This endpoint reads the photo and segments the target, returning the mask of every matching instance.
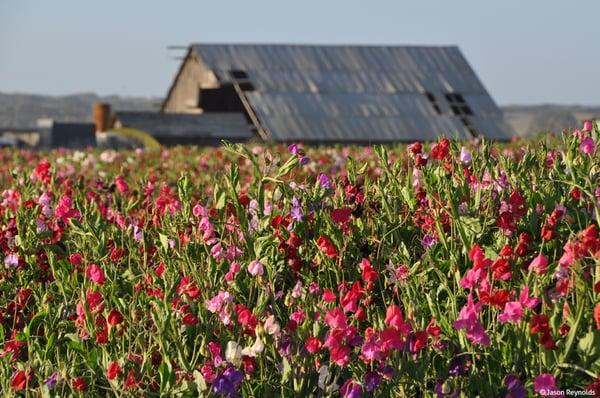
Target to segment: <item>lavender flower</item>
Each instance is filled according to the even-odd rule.
[[[319,183],[322,188],[327,190],[332,188],[330,178],[326,175],[324,173],[320,173],[317,178],[318,183]]]
[[[508,390],[505,398],[524,398],[527,396],[527,392],[522,383],[519,379],[515,374],[509,374],[504,378],[504,383]]]
[[[437,239],[427,234],[422,238],[421,244],[423,247],[423,248],[427,249],[433,247],[436,243],[437,245]]]
[[[15,267],[18,265],[19,259],[17,254],[13,253],[7,255],[4,260],[4,264],[8,267]]]
[[[58,383],[59,377],[60,377],[58,372],[55,372],[44,381],[45,385],[50,389],[53,389],[56,385]]]
[[[290,212],[292,217],[295,221],[300,222],[303,220],[303,213],[298,199],[295,195],[292,199],[292,207],[291,212]]]

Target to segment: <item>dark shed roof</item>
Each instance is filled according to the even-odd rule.
[[[300,45],[197,44],[191,45],[200,61],[215,72],[221,82],[230,82],[237,70],[245,73],[255,90],[245,92],[250,104],[272,139],[278,141],[315,141],[380,142],[436,139],[440,134],[463,139],[471,137],[470,130],[494,139],[510,139],[510,131],[503,119],[502,114],[457,47],[451,46],[434,47],[416,46],[322,46]],[[460,94],[459,111],[466,105],[469,114],[453,111],[451,102],[446,94]]]
[[[171,139],[184,138],[188,140],[203,142],[207,140],[218,140],[225,139],[235,141],[248,139],[254,136],[253,126],[249,124],[242,113],[214,113],[192,114],[181,114],[150,112],[117,112],[117,118],[123,126],[138,129],[150,134],[157,139],[166,138]]]

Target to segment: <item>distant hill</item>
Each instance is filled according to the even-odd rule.
[[[563,105],[543,104],[541,105],[512,105],[502,107],[505,119],[514,130],[521,136],[527,136],[547,131],[560,132],[566,128],[581,127],[583,120],[594,119],[600,119],[600,106],[573,106]]]
[[[158,109],[161,99],[157,98],[107,96],[101,97],[95,94],[86,93],[62,96],[52,96],[21,94],[12,94],[0,93],[0,127],[28,128],[36,126],[38,118],[50,118],[60,121],[70,122],[79,121],[92,121],[92,110],[94,102],[100,101],[110,103],[115,110],[145,111]]]
[[[53,96],[0,93],[0,127],[11,127],[26,128],[35,127],[38,119],[43,118],[51,118],[61,121],[91,121],[93,103],[98,101],[110,103],[114,110],[143,111],[159,110],[161,98],[106,96],[102,97],[91,93],[86,93],[62,96]],[[551,105],[512,105],[502,107],[506,120],[519,136],[526,136],[548,131],[561,132],[564,128],[579,127],[582,120],[595,118],[600,119],[600,107]]]

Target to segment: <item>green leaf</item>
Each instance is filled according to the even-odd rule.
[[[214,205],[217,210],[220,210],[224,208],[226,203],[226,192],[217,184],[216,183],[214,190]]]
[[[167,253],[169,249],[168,237],[165,235],[161,233],[159,233],[159,238],[163,248]]]
[[[587,359],[593,359],[598,355],[598,351],[600,343],[600,332],[589,331],[584,337],[580,339],[578,344],[577,349],[580,353],[583,356]]]
[[[282,177],[286,175],[299,164],[299,162],[298,157],[294,156],[291,156],[286,162],[286,163],[281,166],[278,171],[276,175],[276,179]]]
[[[291,370],[291,367],[289,362],[284,356],[282,363],[283,367],[282,372],[282,384],[287,382],[289,380],[292,368]]]
[[[194,381],[196,385],[198,391],[202,396],[202,393],[208,389],[205,379],[200,371],[194,369],[193,373]]]

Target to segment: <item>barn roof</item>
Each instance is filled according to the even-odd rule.
[[[442,135],[458,138],[469,138],[473,131],[493,139],[509,139],[510,134],[500,111],[458,48],[454,46],[359,46],[215,44],[195,44],[191,47],[200,62],[214,72],[220,82],[224,83],[242,79],[255,89],[244,93],[263,127],[272,139],[278,141],[387,142],[391,141],[430,140]]]
[[[178,114],[151,112],[117,112],[117,118],[123,126],[140,130],[148,133],[156,138],[167,138],[171,139],[181,137],[188,139],[211,140],[227,139],[232,140],[246,140],[255,136],[252,130],[253,126],[249,124],[242,113],[214,113],[192,114]]]

